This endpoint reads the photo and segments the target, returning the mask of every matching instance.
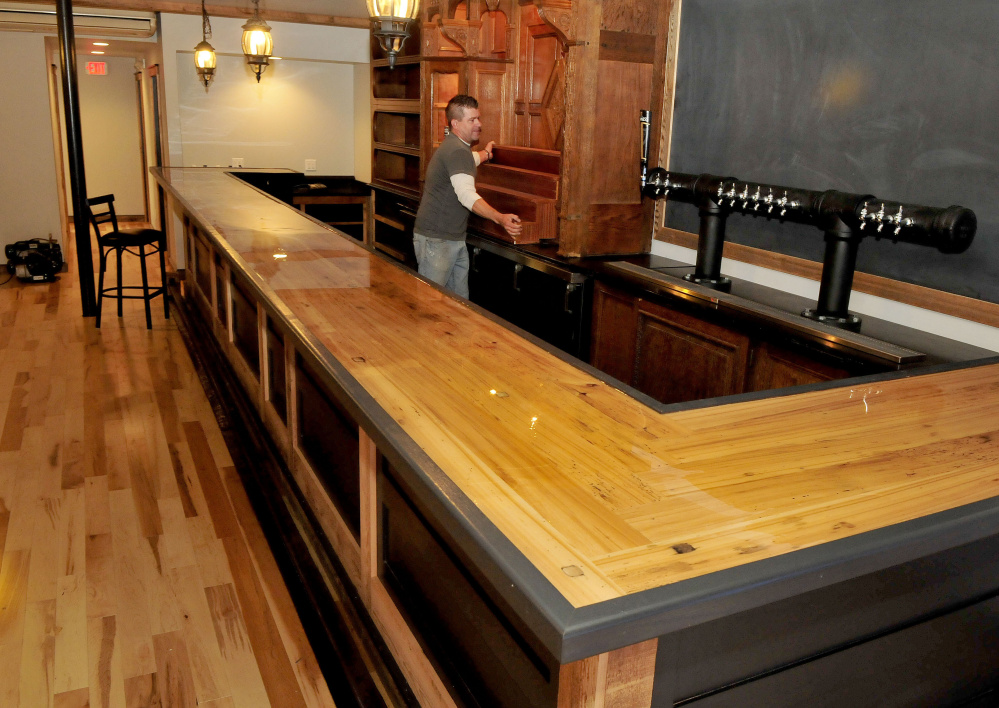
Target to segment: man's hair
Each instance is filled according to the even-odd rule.
[[[465,109],[478,109],[478,102],[474,97],[462,94],[458,94],[449,101],[445,109],[446,117],[449,127],[452,120],[460,120],[464,118]]]

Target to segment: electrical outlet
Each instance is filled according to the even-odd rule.
[[[244,167],[244,157],[232,157],[231,160],[231,167],[237,167],[241,168]]]
[[[305,159],[305,171],[317,171],[317,159]]]

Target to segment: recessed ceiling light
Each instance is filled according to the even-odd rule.
[[[94,50],[96,51],[91,51],[91,54],[98,55],[102,55],[106,52],[102,51],[98,51]]]
[[[105,42],[93,42],[93,45],[96,46],[109,46],[109,43]]]

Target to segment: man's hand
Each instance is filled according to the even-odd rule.
[[[493,158],[493,148],[495,144],[495,141],[489,141],[484,148],[482,158],[483,156],[483,161],[491,161]]]
[[[506,214],[499,214],[497,223],[503,227],[509,235],[516,236],[520,234],[523,229],[520,218],[515,214],[510,213]]]

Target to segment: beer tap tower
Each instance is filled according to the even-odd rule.
[[[739,179],[708,174],[697,175],[668,171],[658,166],[642,176],[642,194],[654,199],[669,199],[698,206],[701,219],[695,272],[684,277],[689,281],[721,291],[730,290],[731,281],[720,273],[727,218],[733,213],[812,225],[823,231],[826,243],[819,296],[816,306],[801,312],[803,316],[838,327],[859,330],[861,319],[848,311],[859,244],[868,235],[935,248],[945,254],[963,253],[970,245],[978,228],[975,213],[961,206],[936,208],[880,199],[872,195],[841,192],[836,190],[816,191],[776,185],[754,183]],[[647,142],[643,137],[643,163],[647,161]]]

